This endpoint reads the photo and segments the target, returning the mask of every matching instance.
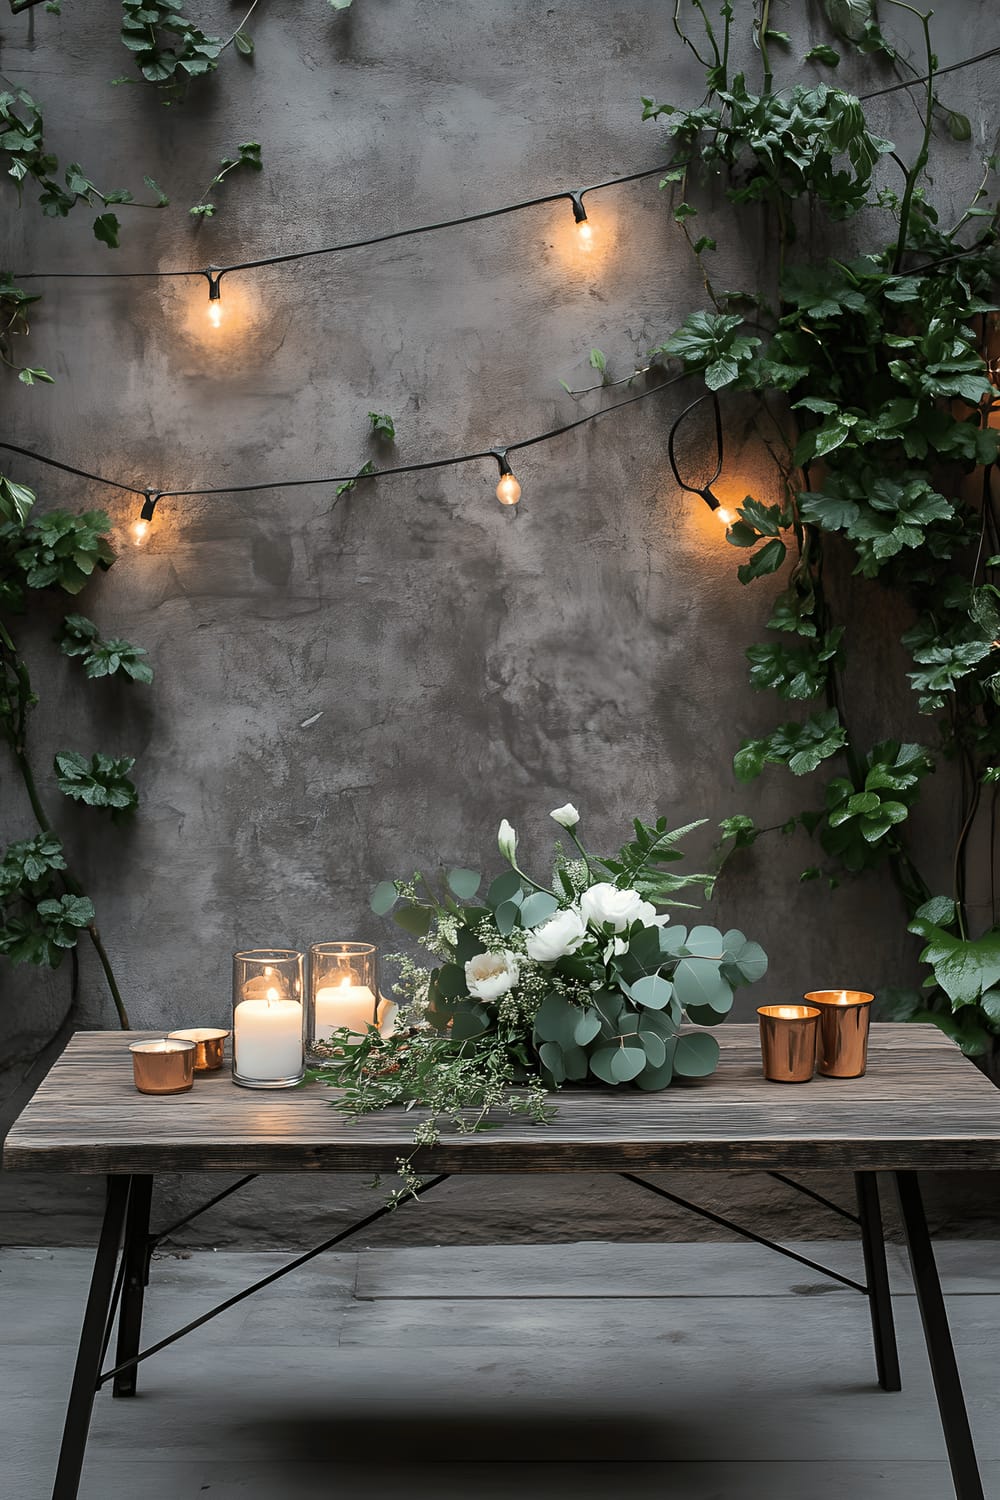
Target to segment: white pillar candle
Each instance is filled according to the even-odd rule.
[[[296,1077],[301,1073],[303,1064],[302,1007],[298,1001],[278,997],[276,990],[273,999],[245,999],[235,1006],[233,1036],[235,1070],[241,1077],[266,1082]]]
[[[336,1030],[345,1027],[354,1034],[362,1036],[366,1034],[368,1025],[376,1023],[376,1010],[374,993],[370,987],[352,983],[349,976],[334,984],[325,986],[317,990],[315,997],[314,1032],[316,1041],[328,1041]]]

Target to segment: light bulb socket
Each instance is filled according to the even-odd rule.
[[[514,473],[507,459],[507,447],[495,446],[488,451],[495,457],[498,464],[500,477]]]
[[[204,269],[203,273],[208,281],[209,285],[209,298],[210,302],[220,300],[221,296],[221,275],[225,273],[220,268],[213,266],[209,266]]]
[[[583,193],[587,190],[571,191],[569,195],[573,210],[575,223],[579,224],[587,221],[588,217],[583,201]]]
[[[704,501],[712,512],[716,511],[721,507],[721,502],[708,485],[704,489],[694,490]]]
[[[140,512],[140,521],[151,522],[154,518],[155,508],[163,493],[151,487],[146,487],[143,492],[145,497]]]

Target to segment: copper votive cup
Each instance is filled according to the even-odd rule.
[[[760,1021],[760,1034],[764,1076],[771,1081],[793,1083],[810,1081],[815,1071],[817,1047],[817,1027],[821,1013],[817,1007],[795,1004],[761,1006],[757,1011]]]
[[[818,1054],[818,1072],[823,1076],[839,1078],[854,1078],[863,1076],[866,1070],[867,1049],[873,993],[833,989],[810,992],[805,995],[804,1000],[820,1009]]]
[[[227,1030],[214,1028],[191,1028],[169,1032],[169,1039],[192,1040],[196,1045],[194,1072],[198,1073],[218,1070],[223,1065],[225,1041],[231,1033]]]
[[[195,1041],[180,1039],[161,1039],[130,1044],[136,1089],[142,1093],[160,1095],[174,1094],[186,1091],[192,1088],[196,1047]]]

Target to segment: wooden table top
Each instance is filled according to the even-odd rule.
[[[716,1074],[653,1094],[627,1090],[582,1089],[555,1094],[556,1118],[546,1127],[518,1118],[480,1135],[445,1134],[439,1146],[421,1152],[417,1166],[427,1172],[732,1170],[842,1168],[861,1170],[1000,1168],[1000,1092],[933,1026],[873,1025],[867,1075],[859,1080],[817,1079],[801,1085],[769,1083],[761,1075],[757,1026],[733,1024],[718,1028],[722,1054]],[[116,1174],[187,1170],[255,1172],[290,1171],[391,1172],[398,1157],[409,1153],[418,1112],[390,1111],[352,1121],[330,1106],[334,1093],[318,1083],[283,1091],[252,1091],[233,1086],[228,1069],[196,1076],[192,1092],[168,1097],[141,1096],[134,1088],[128,1043],[163,1033],[80,1032],[75,1035],[11,1130],[2,1157],[6,1168]]]

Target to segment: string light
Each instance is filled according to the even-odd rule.
[[[500,477],[495,492],[498,501],[505,506],[516,506],[521,498],[522,491],[521,486],[513,472],[507,459],[507,448],[498,447],[491,450],[497,461],[500,473]]]
[[[222,270],[214,265],[205,269],[203,273],[207,278],[209,286],[209,292],[208,315],[213,327],[218,328],[221,323],[222,315],[221,292],[221,280]]]
[[[83,479],[141,497],[142,505],[131,532],[137,543],[145,539],[160,500],[252,493],[268,490],[320,486],[328,487],[398,475],[430,471],[488,459],[496,461],[500,471],[496,497],[506,506],[513,507],[521,497],[521,487],[511,469],[507,455],[554,439],[602,417],[665,391],[696,372],[683,371],[630,397],[528,438],[482,450],[373,470],[369,475],[359,476],[357,472],[337,475],[269,480],[247,484],[233,484],[176,491],[162,490],[149,486],[142,488],[73,466],[17,445],[0,440],[0,450],[10,452]]]
[[[583,194],[588,190],[584,189],[577,191],[571,192],[570,196],[574,217],[578,230],[579,241],[584,249],[591,249],[592,237],[592,230],[583,201]]]

